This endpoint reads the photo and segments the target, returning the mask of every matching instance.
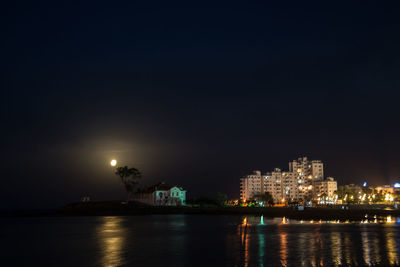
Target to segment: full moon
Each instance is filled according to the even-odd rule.
[[[113,167],[117,165],[117,160],[114,159],[110,161],[110,165],[113,166]]]

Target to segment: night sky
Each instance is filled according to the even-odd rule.
[[[269,171],[276,167],[287,169],[289,161],[301,156],[322,160],[325,164],[325,175],[334,177],[341,183],[360,183],[366,179],[371,185],[394,182],[400,175],[399,105],[400,95],[400,7],[372,1],[317,1],[313,2],[293,1],[243,1],[211,2],[129,1],[125,2],[109,1],[68,1],[30,2],[16,1],[1,8],[2,35],[1,146],[1,164],[0,209],[9,209],[57,207],[89,195],[93,200],[125,199],[123,188],[108,163],[114,157],[120,164],[136,167],[143,172],[142,186],[160,181],[183,186],[188,192],[188,197],[213,196],[219,191],[227,193],[231,198],[239,197],[239,178],[255,169]]]

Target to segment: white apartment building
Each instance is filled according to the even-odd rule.
[[[331,177],[329,177],[325,180],[321,181],[316,181],[315,184],[315,192],[317,196],[320,196],[324,194],[329,197],[333,197],[335,192],[336,190],[337,192],[337,181],[333,180],[335,179]]]
[[[264,184],[263,179],[261,173],[261,171],[256,170],[251,174],[241,178],[240,181],[240,198],[243,202],[247,200],[252,198],[255,195],[264,193]]]
[[[275,168],[273,172],[267,173],[263,175],[264,187],[264,192],[269,192],[272,196],[275,203],[277,203],[281,202],[283,189],[283,177],[281,169],[277,168]]]
[[[301,177],[305,177],[309,179],[314,178],[315,181],[319,180],[323,180],[324,177],[323,164],[320,160],[308,160],[307,157],[302,157],[292,161],[293,162],[289,162],[289,172],[297,172]]]
[[[333,194],[333,192],[337,190],[337,183],[331,178],[325,181],[324,176],[323,163],[319,160],[308,160],[306,156],[289,162],[289,171],[283,171],[277,167],[272,171],[261,175],[261,171],[255,171],[251,174],[241,178],[240,197],[241,201],[245,201],[257,194],[262,194],[265,192],[269,192],[272,196],[275,203],[279,203],[294,202],[310,200],[315,197],[318,192],[326,192],[326,194]]]

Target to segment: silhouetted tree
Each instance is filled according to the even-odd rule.
[[[263,194],[254,195],[253,198],[254,200],[263,202],[264,205],[272,205],[274,204],[272,195],[268,192],[266,192]]]
[[[400,192],[398,191],[397,190],[394,194],[394,199],[397,203],[398,202],[400,201]]]
[[[382,191],[380,191],[375,194],[375,198],[373,198],[373,203],[376,203],[383,202],[385,197]]]
[[[139,170],[135,168],[128,168],[128,166],[123,166],[125,167],[120,167],[116,168],[116,170],[115,174],[120,177],[121,181],[123,184],[127,192],[127,201],[129,201],[130,197],[138,183],[138,181],[142,176]]]
[[[338,190],[336,192],[338,196],[339,199],[344,199],[345,195],[346,195],[346,191],[344,186],[340,185],[342,186],[338,186]]]
[[[228,198],[227,195],[219,192],[217,192],[216,201],[217,202],[219,206],[224,206]]]

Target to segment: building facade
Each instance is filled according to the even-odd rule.
[[[264,191],[264,185],[261,173],[261,171],[256,170],[251,174],[241,178],[240,181],[240,199],[244,202],[250,199],[254,196],[258,194],[262,194]]]
[[[382,193],[384,194],[389,193],[393,194],[395,192],[395,188],[390,185],[383,185],[381,186],[377,186],[373,188],[373,191],[376,193]]]
[[[267,173],[263,175],[263,179],[265,192],[269,192],[272,196],[274,203],[278,203],[282,201],[283,180],[282,177],[283,175],[281,169],[277,168],[275,168],[273,172]]]
[[[276,167],[272,172],[268,172],[263,174],[259,171],[255,171],[251,174],[241,178],[240,181],[240,198],[242,202],[252,198],[254,195],[261,194],[268,192],[271,194],[275,203],[299,202],[308,201],[316,197],[319,192],[327,192],[326,194],[333,194],[333,192],[337,190],[337,184],[332,177],[326,180],[324,178],[324,164],[319,160],[309,160],[305,156],[289,162],[289,171],[284,171]]]
[[[134,200],[150,205],[157,206],[184,206],[186,201],[186,191],[181,187],[173,186],[163,183],[159,183],[145,189],[140,190],[134,195]]]
[[[328,197],[334,197],[335,193],[337,190],[337,181],[333,180],[335,179],[331,177],[329,177],[325,180],[321,181],[316,181],[315,184],[315,192],[317,195],[318,196],[326,195]]]
[[[358,185],[354,184],[346,184],[348,185],[344,185],[345,192],[346,191],[351,191],[357,193],[357,192],[360,193],[362,192],[362,187]]]

